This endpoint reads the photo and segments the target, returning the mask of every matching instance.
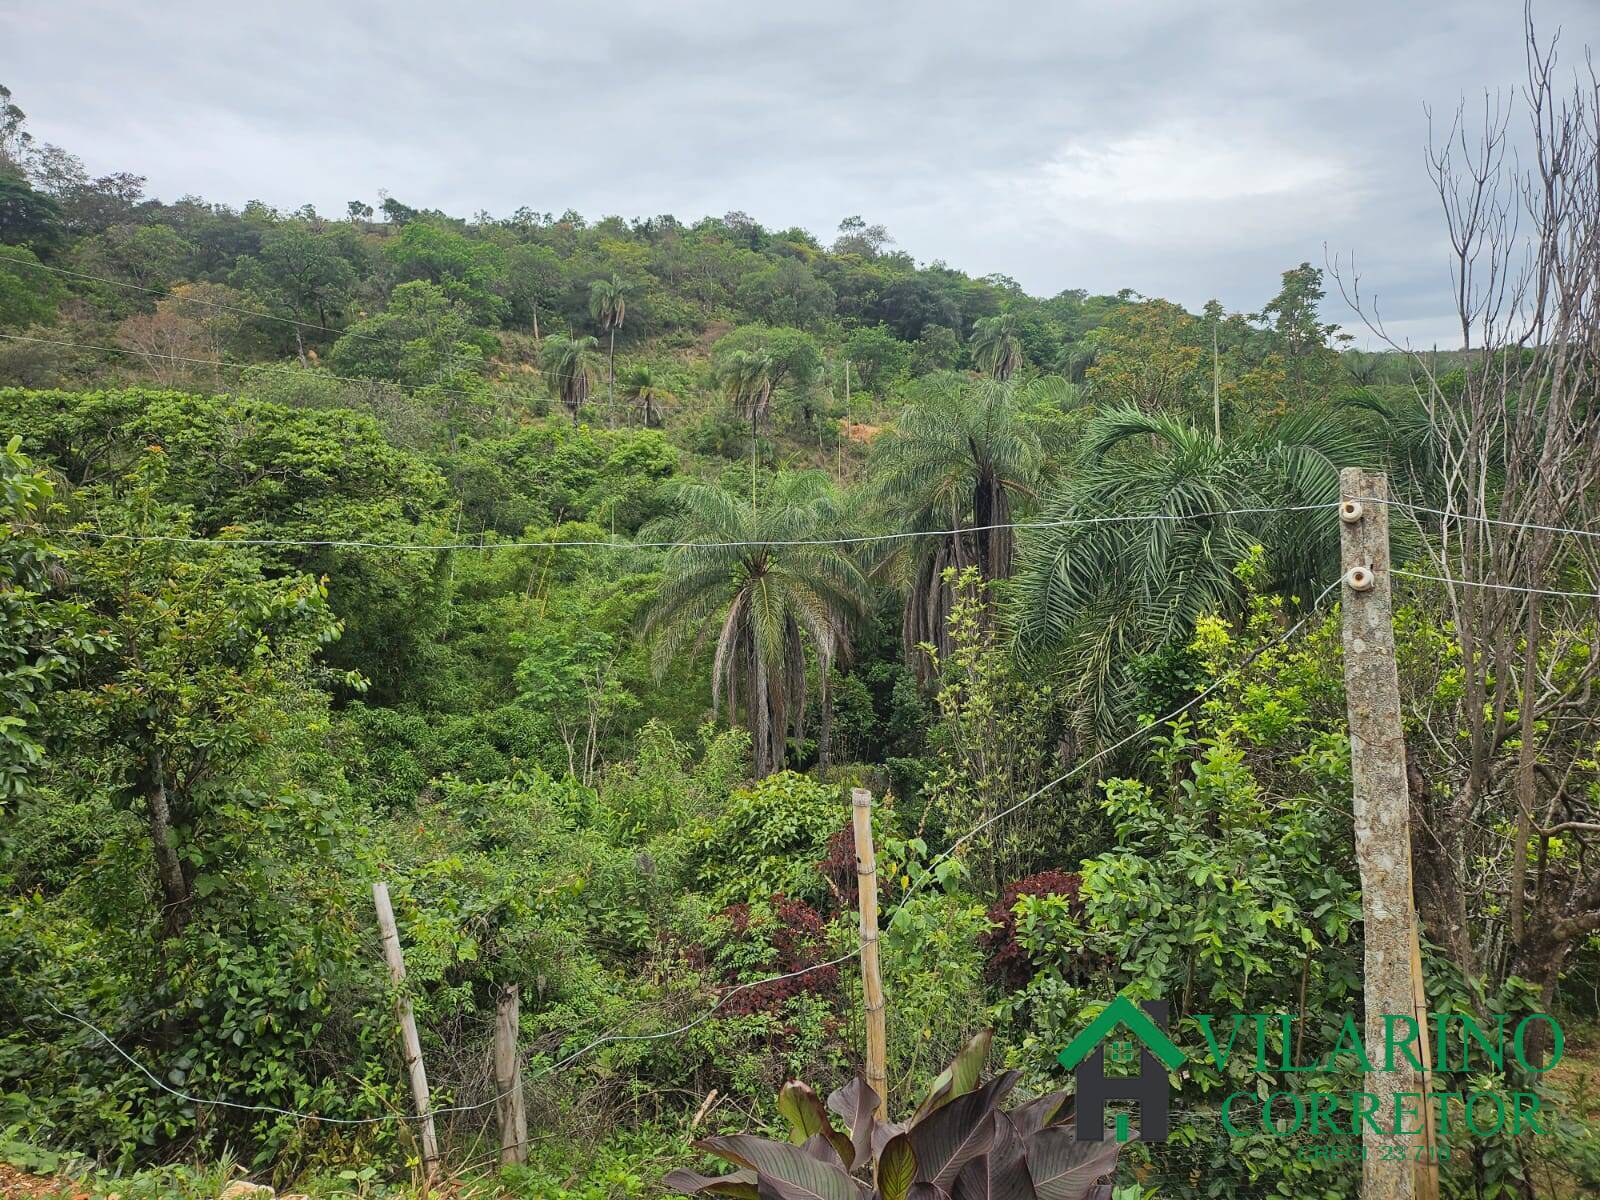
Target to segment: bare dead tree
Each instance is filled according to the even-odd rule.
[[[1600,494],[1600,89],[1589,55],[1578,73],[1557,77],[1556,38],[1542,44],[1525,10],[1527,83],[1515,99],[1485,98],[1481,114],[1461,105],[1442,137],[1430,128],[1427,161],[1449,234],[1451,279],[1463,346],[1442,361],[1388,338],[1376,307],[1362,300],[1358,275],[1333,268],[1341,289],[1378,337],[1409,356],[1415,383],[1415,428],[1428,445],[1409,457],[1408,498],[1430,510],[1413,513],[1441,616],[1456,645],[1451,679],[1411,680],[1416,729],[1410,749],[1419,903],[1429,938],[1446,948],[1466,975],[1496,983],[1514,974],[1534,983],[1549,1002],[1571,947],[1600,927],[1600,814],[1589,797],[1600,712],[1593,693],[1600,666],[1600,589],[1600,537],[1560,532],[1596,528]],[[1461,736],[1435,736],[1439,721]]]

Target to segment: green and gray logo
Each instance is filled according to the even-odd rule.
[[[1120,994],[1058,1056],[1059,1063],[1076,1076],[1077,1136],[1080,1141],[1102,1141],[1105,1133],[1105,1106],[1109,1100],[1125,1100],[1139,1104],[1141,1137],[1145,1140],[1165,1140],[1169,1132],[1170,1070],[1176,1070],[1187,1057],[1167,1035],[1169,1011],[1166,1000],[1146,1000],[1137,1004]],[[1140,1064],[1137,1073],[1108,1076],[1104,1068],[1108,1047],[1115,1062],[1129,1063],[1137,1056]],[[1124,1143],[1131,1137],[1128,1112],[1116,1114],[1115,1138]]]

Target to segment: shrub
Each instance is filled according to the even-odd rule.
[[[759,968],[764,975],[788,975],[830,958],[826,922],[808,903],[774,894],[769,905],[734,904],[721,914],[727,924],[728,942],[749,967]],[[731,994],[719,1012],[732,1016],[763,1012],[781,1014],[790,997],[807,994],[835,999],[839,982],[838,968],[831,965],[788,978],[770,980]],[[725,981],[731,984],[741,981],[731,977]]]
[[[828,840],[849,810],[835,789],[825,787],[797,773],[786,770],[769,776],[733,793],[727,807],[713,823],[705,839],[706,854],[701,867],[701,880],[713,893],[714,900],[721,906],[761,899],[777,894],[820,904],[826,891],[822,875],[815,869],[825,853]]]
[[[1033,974],[1029,956],[1017,938],[1017,901],[1023,896],[1053,895],[1066,898],[1072,916],[1081,916],[1082,906],[1078,899],[1081,883],[1080,875],[1058,870],[1046,870],[1008,884],[997,901],[987,912],[992,928],[979,939],[987,956],[986,977],[1009,991],[1024,986]]]

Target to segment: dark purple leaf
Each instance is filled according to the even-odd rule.
[[[1035,1194],[1023,1154],[1022,1142],[1013,1123],[1012,1114],[998,1112],[994,1114],[995,1136],[989,1151],[966,1165],[957,1178],[951,1200],[1035,1200]]]
[[[688,1170],[678,1169],[667,1174],[662,1182],[665,1186],[686,1195],[713,1195],[739,1197],[743,1200],[755,1200],[758,1196],[755,1173],[747,1170],[741,1170],[725,1176],[715,1177],[706,1176]]]
[[[1031,1100],[1010,1110],[1008,1114],[1019,1135],[1024,1139],[1048,1126],[1067,1123],[1073,1118],[1075,1109],[1075,1098],[1064,1091],[1058,1091]]]
[[[949,1065],[931,1084],[926,1098],[919,1107],[913,1122],[952,1100],[973,1090],[976,1086],[989,1050],[992,1038],[992,1030],[983,1030],[976,1035],[958,1052]]]
[[[918,1160],[918,1181],[931,1183],[943,1190],[950,1189],[967,1163],[987,1152],[995,1137],[995,1109],[1016,1082],[1019,1073],[1012,1071],[1004,1073],[978,1089],[952,1099],[912,1125],[908,1131]]]
[[[829,1096],[825,1107],[840,1118],[853,1147],[852,1165],[864,1163],[875,1148],[873,1129],[876,1122],[875,1114],[880,1098],[864,1079],[858,1076]]]
[[[693,1146],[757,1173],[757,1195],[782,1200],[863,1200],[863,1188],[838,1166],[821,1161],[798,1146],[750,1135],[730,1135],[706,1138],[695,1142]]]
[[[1078,1141],[1075,1126],[1054,1126],[1039,1131],[1026,1141],[1024,1151],[1029,1172],[1038,1200],[1086,1200],[1098,1180],[1114,1171],[1121,1147],[1110,1135],[1100,1142]]]

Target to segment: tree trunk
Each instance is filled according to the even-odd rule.
[[[1458,869],[1466,860],[1464,823],[1438,811],[1436,798],[1408,745],[1406,769],[1411,806],[1411,828],[1414,898],[1428,940],[1443,948],[1465,978],[1474,977],[1477,967],[1467,915],[1466,895]]]
[[[162,929],[164,938],[176,937],[182,932],[187,922],[192,902],[191,891],[175,846],[171,813],[160,751],[152,750],[144,770],[141,786],[145,801],[155,861],[162,894]]]
[[[610,413],[614,412],[615,399],[614,388],[614,363],[615,341],[615,326],[609,330],[608,361],[608,422],[610,418]]]
[[[1519,745],[1517,765],[1516,797],[1518,808],[1515,839],[1512,848],[1509,903],[1511,949],[1514,954],[1523,940],[1524,930],[1527,848],[1532,833],[1536,785],[1536,764],[1535,691],[1538,685],[1538,650],[1540,631],[1540,611],[1537,597],[1530,597],[1521,681],[1522,693],[1519,704]]]
[[[831,766],[831,736],[832,716],[829,671],[826,664],[819,664],[821,668],[821,685],[819,725],[819,741],[818,764],[821,771],[826,772]]]
[[[750,648],[751,662],[751,683],[747,706],[751,728],[754,773],[756,778],[763,778],[773,772],[770,763],[771,717],[771,704],[768,688],[767,671],[752,636]]]

